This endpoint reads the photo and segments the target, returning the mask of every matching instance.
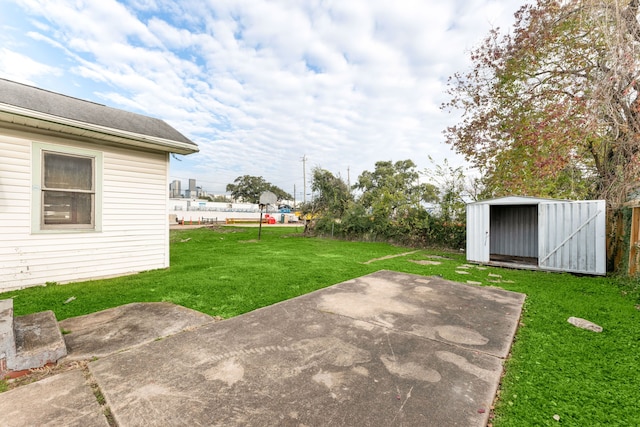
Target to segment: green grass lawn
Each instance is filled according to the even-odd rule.
[[[381,243],[348,242],[300,236],[301,228],[262,228],[262,239],[258,241],[258,229],[227,227],[215,231],[205,228],[171,232],[171,268],[111,279],[33,288],[0,294],[0,299],[13,298],[16,315],[52,309],[60,320],[132,302],[168,301],[210,314],[227,318],[382,269],[425,275],[439,275],[447,279],[463,282],[473,281],[527,294],[520,327],[508,361],[493,422],[495,426],[553,426],[640,425],[640,314],[636,292],[628,295],[614,279],[609,278],[479,267],[459,269],[466,262],[463,254],[421,250],[412,254],[365,263],[370,260],[413,250]],[[603,326],[604,332],[598,334],[573,327],[566,321],[569,316],[583,317]],[[412,261],[426,260],[435,254],[446,256],[440,265],[422,265]],[[76,299],[65,305],[70,296]]]

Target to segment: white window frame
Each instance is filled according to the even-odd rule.
[[[74,147],[38,142],[33,142],[32,147],[32,202],[31,221],[33,233],[65,233],[88,232],[102,232],[102,182],[103,156],[102,152]],[[78,157],[91,158],[93,162],[94,197],[92,209],[92,224],[44,224],[43,187],[43,178],[44,156],[45,152]]]

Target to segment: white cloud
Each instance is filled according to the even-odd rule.
[[[52,54],[47,63],[28,64],[29,52],[6,51],[19,60],[0,59],[0,73],[6,76],[19,74],[22,67],[40,70],[26,75],[36,83],[49,81],[44,74],[77,79],[89,88],[86,97],[163,118],[199,144],[202,152],[172,164],[172,176],[184,179],[195,176],[206,189],[220,191],[239,174],[259,175],[289,191],[302,188],[302,155],[309,157],[308,166],[319,165],[344,176],[349,167],[352,183],[363,170],[372,170],[375,161],[412,159],[422,167],[428,166],[427,155],[458,165],[463,161],[444,145],[441,132],[453,119],[437,107],[444,101],[445,78],[467,66],[468,49],[478,44],[491,26],[508,26],[519,2],[484,0],[445,2],[410,0],[340,0],[293,2],[289,1],[242,0],[190,1],[147,0],[113,1],[18,0],[28,18],[24,20],[33,41],[59,53],[57,61]],[[4,31],[16,44],[27,30]]]
[[[23,54],[15,52],[5,48],[0,48],[0,77],[11,80],[30,85],[38,85],[34,82],[40,77],[50,75],[58,76],[63,73],[59,68],[38,62]]]

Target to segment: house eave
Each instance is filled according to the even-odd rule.
[[[103,141],[113,144],[150,150],[180,154],[191,154],[199,151],[197,145],[173,140],[166,139],[88,123],[44,113],[7,104],[0,103],[0,121],[23,126]]]

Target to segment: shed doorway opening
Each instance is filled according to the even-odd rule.
[[[538,205],[490,205],[490,261],[503,262],[538,266]]]

